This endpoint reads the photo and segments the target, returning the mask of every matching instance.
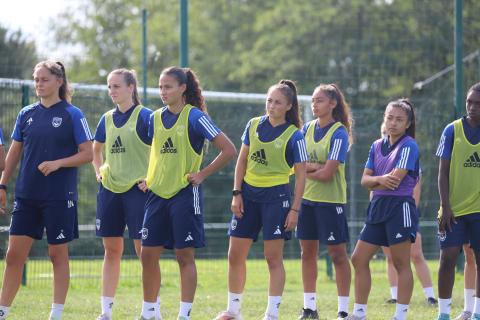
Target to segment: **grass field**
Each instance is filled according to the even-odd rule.
[[[73,319],[77,320],[96,319],[100,310],[100,280],[101,260],[78,260],[71,263],[72,279],[63,318],[65,320]],[[28,320],[39,320],[48,318],[51,300],[51,284],[50,263],[46,261],[36,261],[28,266],[29,279],[26,287],[21,287],[11,310],[9,319]],[[198,260],[198,288],[191,318],[195,320],[213,319],[215,315],[226,307],[226,280],[227,260]],[[123,274],[117,294],[114,310],[114,319],[133,319],[140,314],[142,299],[142,290],[140,276],[140,264],[134,260],[127,260],[122,263]],[[266,306],[268,273],[264,260],[249,260],[247,282],[242,312],[246,320],[254,320],[261,319]],[[372,265],[373,284],[368,306],[368,319],[390,319],[394,312],[395,306],[383,303],[389,296],[389,289],[383,261],[374,261]],[[287,272],[287,280],[280,313],[280,319],[287,320],[296,319],[303,303],[299,260],[286,260],[285,264]],[[162,314],[165,320],[176,319],[178,309],[179,289],[178,269],[175,261],[162,259],[162,286],[161,290]],[[319,260],[320,271],[317,285],[319,313],[322,319],[336,319],[337,301],[335,282],[326,276],[324,260]],[[419,282],[415,279],[415,286],[408,319],[435,319],[437,309],[427,306]],[[452,314],[459,312],[463,305],[463,275],[457,275],[453,303]],[[437,280],[437,262],[431,261],[430,266],[433,273],[435,288]],[[353,283],[350,294],[353,301]],[[3,271],[3,260],[0,267]],[[87,265],[88,271],[84,272]]]

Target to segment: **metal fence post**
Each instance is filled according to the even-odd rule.
[[[22,105],[23,107],[29,105],[29,89],[30,89],[29,85],[24,84],[23,86],[22,84]],[[27,263],[25,263],[23,270],[21,284],[24,286],[26,286],[27,282]]]

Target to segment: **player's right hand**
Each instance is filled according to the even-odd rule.
[[[0,214],[5,214],[6,212],[6,190],[2,189],[0,189]]]
[[[148,191],[148,187],[145,180],[142,180],[138,182],[137,185],[140,190],[145,193]]]
[[[452,230],[452,223],[456,224],[457,223],[455,219],[455,217],[449,205],[441,208],[441,214],[438,219],[438,224],[439,224],[438,228],[440,232],[444,232],[447,230],[451,232]]]
[[[243,199],[241,194],[237,195],[232,197],[231,210],[233,214],[234,214],[236,218],[242,218],[243,216],[244,210],[243,203]]]
[[[399,187],[400,182],[401,182],[399,178],[394,175],[389,173],[390,174],[386,174],[377,178],[379,184],[385,187],[390,190],[394,190]]]

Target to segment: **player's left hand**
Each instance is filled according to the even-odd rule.
[[[298,212],[294,211],[295,210],[290,210],[287,216],[284,227],[285,229],[285,231],[290,231],[294,230],[297,225],[298,219]]]
[[[58,161],[43,161],[38,167],[39,171],[45,176],[47,176],[51,173],[58,170],[60,167],[60,165]]]
[[[192,184],[193,186],[197,186],[201,184],[204,180],[205,179],[201,173],[202,172],[199,172],[195,173],[189,173],[187,177],[188,182]]]

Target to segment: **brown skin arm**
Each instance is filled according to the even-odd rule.
[[[450,160],[440,159],[438,177],[438,184],[440,200],[441,208],[441,214],[438,219],[439,227],[439,232],[444,232],[448,228],[449,231],[451,231],[452,223],[456,223],[449,201],[449,182],[450,164]]]
[[[392,172],[381,176],[373,176],[373,170],[365,168],[361,179],[361,185],[366,188],[370,190],[392,190],[396,189],[407,173],[408,171],[404,169],[395,168]]]
[[[337,170],[340,164],[340,162],[336,160],[327,160],[326,164],[313,171],[311,171],[307,173],[307,178],[314,180],[325,182],[330,182],[337,171]]]
[[[5,166],[5,150],[3,145],[0,145],[0,172],[2,172],[4,170]]]
[[[231,160],[236,156],[236,151],[235,147],[228,137],[224,134],[220,132],[212,141],[212,143],[220,152],[216,158],[208,165],[198,172],[194,173],[190,173],[188,176],[188,181],[193,185],[199,185],[208,177],[212,174],[216,172],[224,166]]]

